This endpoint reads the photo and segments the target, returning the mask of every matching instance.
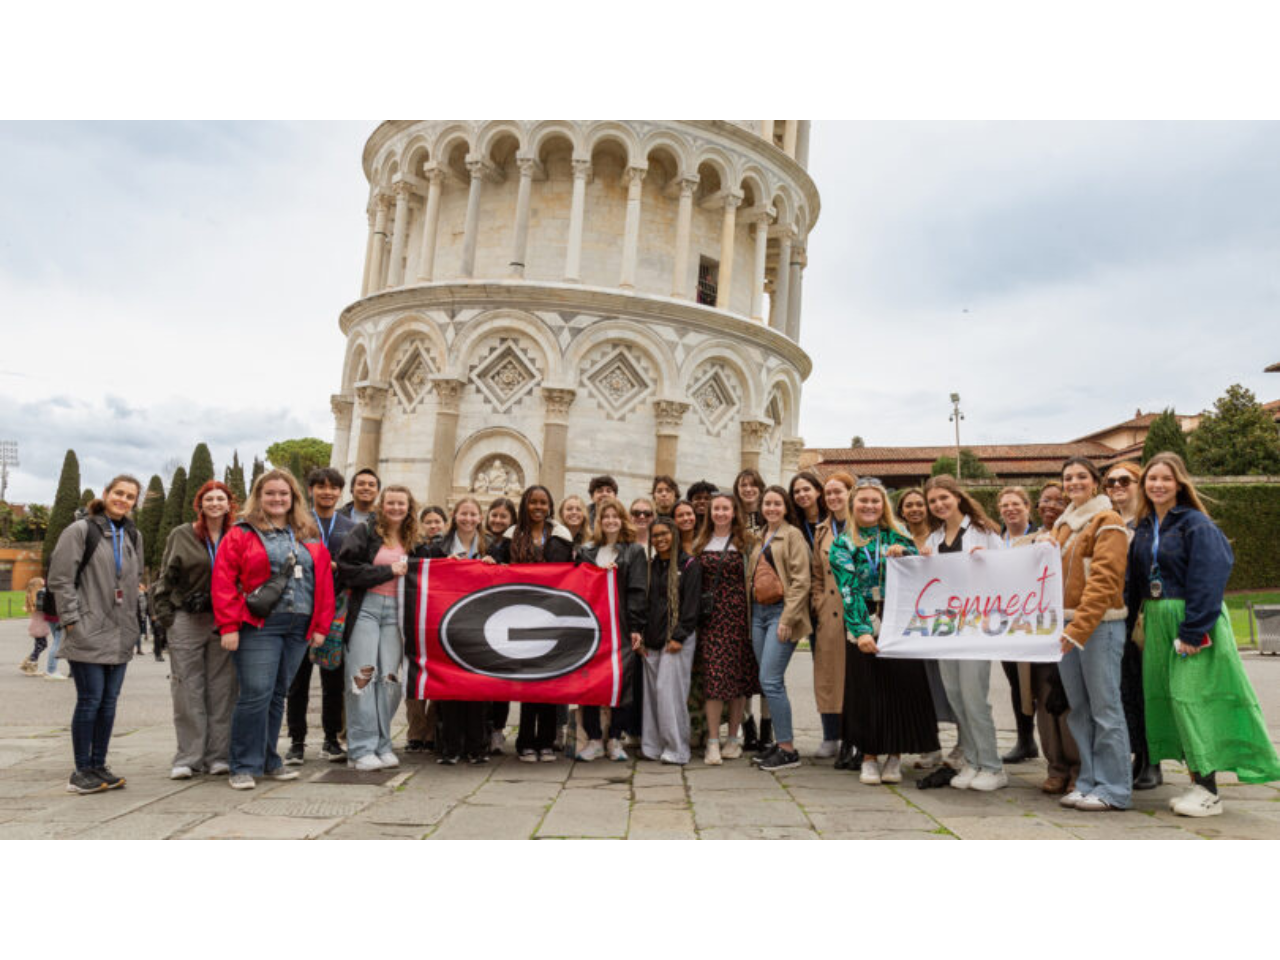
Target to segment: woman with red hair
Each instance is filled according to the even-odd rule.
[[[222,647],[215,627],[211,597],[211,578],[215,556],[237,506],[231,491],[222,481],[210,480],[198,490],[193,501],[197,520],[173,529],[167,540],[158,579],[152,589],[155,617],[167,629],[171,658],[170,681],[177,746],[170,779],[189,779],[196,773],[225,774],[229,772],[228,756],[231,718],[237,695],[237,683],[232,653]]]

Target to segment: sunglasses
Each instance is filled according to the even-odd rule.
[[[1129,487],[1133,481],[1132,477],[1127,475],[1116,477],[1109,477],[1104,482],[1104,486],[1108,488],[1116,487],[1125,488]]]
[[[884,484],[879,478],[873,477],[863,477],[858,480],[854,489],[869,487],[884,489]]]
[[[655,515],[653,511],[633,510],[631,513],[631,517],[638,519],[651,518]]]

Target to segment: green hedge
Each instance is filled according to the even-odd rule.
[[[1235,557],[1235,564],[1228,586],[1230,590],[1274,589],[1280,586],[1280,483],[1242,483],[1220,484],[1206,483],[1196,488],[1206,498],[1209,511],[1231,542]],[[1001,486],[979,487],[966,485],[966,489],[980,501],[988,514],[998,521],[999,517],[995,502]],[[1027,486],[1034,505],[1038,498],[1040,486]]]

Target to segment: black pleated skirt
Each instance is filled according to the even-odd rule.
[[[879,756],[890,754],[920,754],[938,750],[937,720],[924,661],[883,658],[861,652],[851,644],[846,652],[844,695],[842,717],[842,739],[868,754]]]

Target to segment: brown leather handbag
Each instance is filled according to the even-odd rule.
[[[762,551],[753,576],[753,597],[756,603],[767,605],[777,604],[783,600],[785,594],[783,585],[774,565],[769,545],[765,545]]]

